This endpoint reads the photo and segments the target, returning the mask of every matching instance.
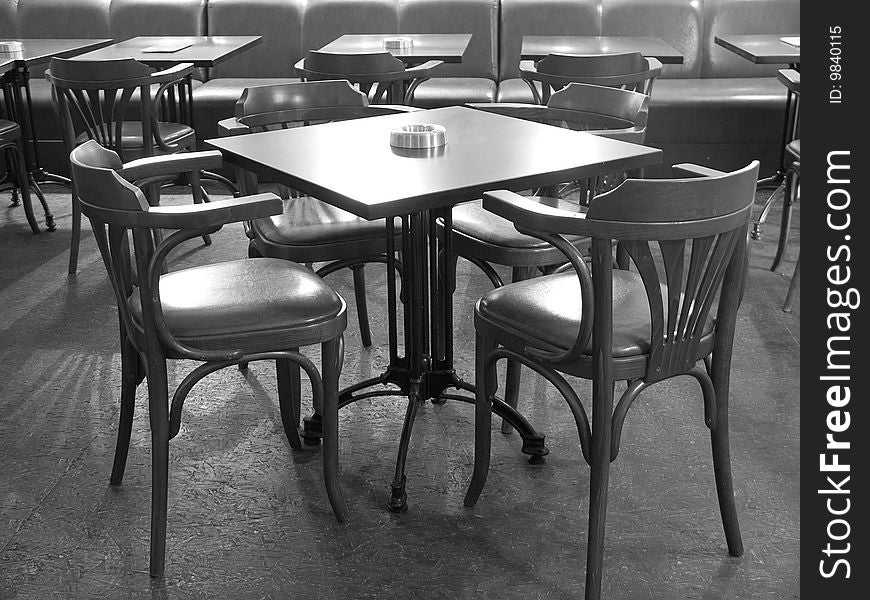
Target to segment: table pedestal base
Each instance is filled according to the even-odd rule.
[[[408,403],[400,439],[395,473],[387,508],[398,513],[407,510],[407,500],[405,467],[410,439],[419,406],[428,399],[440,404],[452,399],[474,404],[474,396],[449,393],[450,388],[474,393],[475,387],[458,377],[453,369],[452,282],[454,278],[451,241],[451,212],[449,208],[422,212],[402,217],[402,289],[397,296],[395,249],[392,242],[395,238],[393,221],[387,220],[388,255],[387,276],[390,364],[383,374],[342,389],[339,394],[339,408],[365,398],[381,396],[408,396]],[[500,399],[494,398],[492,411],[518,431],[523,441],[522,452],[530,456],[530,462],[540,462],[549,452],[545,445],[545,436],[538,434],[521,413]],[[320,414],[304,419],[303,438],[307,444],[318,444],[321,432]],[[399,356],[397,338],[397,298],[403,301],[404,344],[405,356]],[[444,224],[444,237],[438,239],[436,223],[440,219]],[[394,386],[386,389],[368,389],[376,386]]]

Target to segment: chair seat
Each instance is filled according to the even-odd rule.
[[[479,300],[476,309],[477,319],[506,331],[511,335],[522,339],[526,344],[537,348],[567,350],[576,342],[583,310],[578,276],[573,272],[567,272],[520,281],[490,291]],[[633,271],[613,270],[613,357],[618,358],[634,357],[649,354],[651,325],[648,300],[640,275]],[[713,332],[713,319],[708,319],[704,331],[705,336]],[[667,287],[662,285],[662,296],[667,299]],[[591,355],[591,341],[584,352]],[[665,319],[667,319],[667,306],[665,306]]]
[[[0,119],[0,140],[9,141],[16,139],[20,136],[20,127],[16,122],[4,119]]]
[[[252,224],[258,235],[271,243],[289,245],[320,245],[327,241],[346,242],[374,239],[385,240],[386,225],[384,219],[370,221],[311,197],[301,197],[284,200],[284,210],[282,214],[257,220]]]
[[[786,146],[787,151],[794,157],[799,160],[800,158],[800,139],[795,139]]]
[[[309,269],[289,261],[268,258],[238,260],[176,271],[161,276],[160,285],[161,302],[167,327],[174,336],[195,346],[207,348],[224,347],[232,349],[240,342],[247,351],[258,346],[274,350],[275,335],[281,335],[300,328],[309,328],[328,323],[343,313],[345,304],[341,297],[326,283]],[[127,301],[136,324],[142,323],[142,310],[138,293],[134,293]]]
[[[506,250],[520,252],[527,254],[531,252],[548,254],[546,258],[540,257],[544,262],[534,261],[533,264],[548,264],[565,261],[564,255],[550,244],[538,238],[520,233],[511,221],[484,209],[480,199],[455,206],[452,211],[452,224],[457,251],[460,255],[464,253],[468,244],[475,244],[474,254],[491,262],[506,264],[507,257],[503,256],[499,259],[499,253]],[[563,209],[578,210],[578,204],[558,199],[531,196],[538,201],[555,205]],[[581,236],[567,236],[573,242],[579,243],[586,239]],[[482,252],[481,245],[486,246],[491,252]],[[514,256],[511,260],[519,258]]]
[[[178,144],[185,145],[186,141],[195,139],[195,133],[192,127],[183,124],[171,122],[158,122],[158,128],[161,138],[168,144]],[[134,151],[143,149],[142,126],[140,121],[124,121],[122,125],[122,149]],[[84,133],[77,137],[76,143],[81,144],[89,139],[88,134]],[[125,160],[131,159],[125,153]],[[155,152],[160,152],[159,148],[155,147]]]

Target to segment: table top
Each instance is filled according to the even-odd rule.
[[[603,173],[644,167],[661,162],[661,150],[463,107],[449,107],[207,140],[207,144],[222,151],[227,160],[367,219],[374,219],[448,206],[479,197],[485,191],[496,189],[523,190]],[[447,132],[447,145],[431,150],[407,150],[392,147],[389,142],[391,130],[404,125],[424,123],[443,125]]]
[[[112,39],[49,39],[27,38],[14,38],[23,44],[23,55],[12,59],[13,63],[29,67],[38,64],[47,62],[53,57],[69,58],[90,50],[112,44]]]
[[[88,60],[106,60],[122,58],[132,58],[152,66],[169,66],[181,63],[192,63],[198,67],[211,67],[220,62],[226,60],[261,41],[261,36],[139,36],[80,55],[76,58]],[[174,51],[159,52],[147,50],[172,46],[181,48]]]
[[[15,67],[15,63],[12,59],[0,57],[0,76]]]
[[[799,39],[799,34],[756,34],[754,35],[729,35],[715,36],[715,43],[729,50],[754,63],[761,64],[800,64],[800,47],[784,42],[781,38],[795,37]]]
[[[644,56],[656,58],[663,64],[682,64],[684,59],[681,53],[662,40],[654,37],[638,36],[523,36],[521,55],[522,60],[538,60],[551,53],[580,54],[590,54],[619,53],[637,51],[641,52]]]
[[[396,57],[406,62],[424,62],[430,60],[441,60],[447,63],[460,63],[471,38],[471,34],[421,34],[407,33],[393,34],[346,34],[339,37],[320,49],[321,51],[343,53],[388,51]],[[411,48],[391,49],[385,49],[383,44],[384,38],[410,38],[412,42]]]

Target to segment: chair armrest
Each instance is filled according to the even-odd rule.
[[[444,63],[444,60],[431,60],[421,64],[406,68],[405,73],[412,74],[416,77],[431,77],[430,71]]]
[[[569,205],[554,198],[548,203],[545,198],[538,197],[534,200],[507,190],[497,190],[483,193],[483,208],[513,222],[519,231],[526,233],[529,229],[537,232],[566,233],[584,235],[591,235],[591,228],[586,219],[585,207],[576,204],[576,210],[568,210],[564,207]]]
[[[147,157],[126,163],[117,173],[129,181],[133,181],[147,177],[151,177],[200,171],[206,169],[215,169],[222,166],[222,154],[218,151],[211,151],[187,152],[168,155]]]
[[[184,79],[186,77],[192,75],[194,66],[192,63],[180,63],[169,68],[151,74],[152,81],[155,83],[167,83]]]
[[[682,177],[714,177],[724,175],[725,172],[703,166],[690,163],[680,163],[672,166],[672,170],[675,176]]]
[[[800,93],[800,73],[793,69],[780,69],[777,73],[777,79],[787,87],[792,93]]]
[[[142,227],[170,229],[201,229],[218,228],[225,224],[256,219],[283,213],[283,201],[273,193],[260,194],[190,205],[166,206],[150,207],[143,215]]]
[[[241,135],[250,133],[250,128],[246,125],[238,121],[237,117],[231,117],[218,121],[218,133],[219,137],[224,137],[236,135]]]

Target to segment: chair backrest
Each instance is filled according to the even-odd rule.
[[[630,179],[592,201],[586,213],[558,214],[538,204],[536,213],[520,212],[498,200],[494,206],[485,195],[484,206],[514,221],[518,230],[554,242],[569,254],[581,280],[584,306],[594,302],[594,318],[584,316],[576,343],[567,351],[554,353],[549,359],[559,363],[576,361],[585,351],[592,336],[593,353],[602,352],[608,357],[612,329],[612,290],[614,241],[625,250],[639,273],[646,291],[651,319],[650,352],[645,381],[655,382],[686,371],[697,361],[699,345],[709,340],[708,318],[715,301],[719,297],[715,329],[726,337],[720,351],[729,352],[747,263],[747,234],[758,174],[758,162],[754,161],[744,168],[730,173],[711,172],[709,176],[674,179]],[[592,265],[591,276],[580,253],[561,234],[592,236]]]
[[[358,53],[337,53],[312,50],[307,53],[305,58],[296,64],[296,72],[304,81],[314,81],[344,79],[354,84],[370,98],[370,102],[401,103],[401,83],[414,79],[417,75],[407,73],[403,62],[388,52]]]
[[[627,90],[580,83],[570,83],[551,95],[547,106],[518,103],[470,103],[466,105],[476,109],[558,126],[639,144],[644,143],[649,107],[649,95]]]
[[[552,53],[546,56],[532,65],[523,64],[520,69],[523,79],[529,84],[538,103],[547,104],[551,93],[560,89],[573,82],[625,89],[650,95],[655,78],[661,73],[661,64],[656,58],[647,58],[638,52],[582,55]]]
[[[142,150],[139,154],[146,156],[154,155],[154,144],[163,145],[163,141],[155,138],[157,121],[154,98],[160,97],[164,89],[179,82],[193,70],[190,65],[179,65],[165,71],[156,72],[148,66],[133,59],[102,60],[98,61],[52,58],[45,76],[52,86],[52,94],[56,114],[61,124],[64,142],[70,151],[76,144],[76,140],[83,134],[106,148],[112,149],[122,157],[123,124],[125,120],[141,122]],[[152,85],[161,85],[153,94]]]

